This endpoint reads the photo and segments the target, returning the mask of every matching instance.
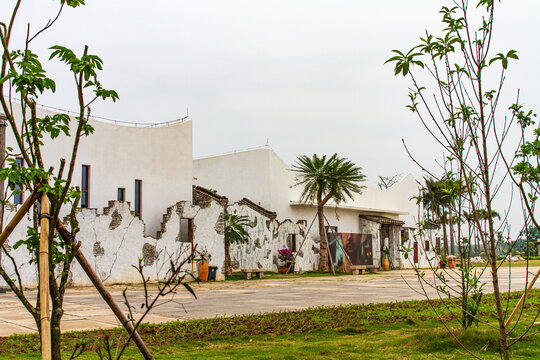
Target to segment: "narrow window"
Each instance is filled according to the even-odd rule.
[[[135,216],[141,218],[141,198],[142,184],[142,180],[135,180],[135,204],[134,202],[135,210]]]
[[[16,184],[14,190],[17,191],[21,191],[21,193],[16,193],[14,194],[14,198],[13,200],[14,204],[22,204],[24,199],[22,191],[23,190],[21,185],[20,184]],[[24,164],[24,160],[21,158],[16,158],[16,165],[18,169],[22,168]]]
[[[182,218],[181,220],[180,218],[180,233],[179,240],[177,237],[177,241],[184,243],[192,243],[193,241],[193,219],[186,219]]]
[[[81,191],[81,195],[80,204],[81,208],[88,208],[89,206],[89,186],[90,166],[88,165],[82,165]]]
[[[117,200],[120,201],[125,201],[125,188],[118,188],[117,191]]]
[[[425,249],[426,253],[428,251],[430,251],[430,244],[429,240],[425,240]]]
[[[440,237],[436,237],[436,248],[435,250],[437,255],[440,255],[441,253],[441,241]]]

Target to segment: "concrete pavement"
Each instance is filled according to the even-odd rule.
[[[315,306],[399,301],[425,298],[420,287],[415,274],[412,270],[400,270],[359,276],[324,277],[312,278],[270,279],[194,284],[197,300],[182,288],[175,297],[161,302],[146,319],[145,322],[158,322],[215,317],[220,316],[303,309]],[[62,323],[62,331],[117,327],[121,325],[94,288],[71,288],[66,291],[65,302],[65,312]],[[0,337],[18,333],[28,333],[36,331],[34,320],[20,303],[13,293],[0,294]],[[526,268],[511,268],[511,290],[524,290],[525,284]],[[133,286],[127,290],[131,304],[138,308],[145,297],[141,287]],[[509,268],[501,268],[501,291],[507,291],[509,282]],[[123,305],[122,291],[126,286],[111,286],[109,289],[118,303]],[[27,291],[29,297],[35,302],[36,291]],[[529,280],[536,272],[538,268],[529,268]],[[431,297],[438,296],[433,289],[427,289]],[[492,291],[489,282],[486,287],[486,291]],[[460,276],[451,272],[447,276]],[[485,279],[489,281],[489,274],[485,273]]]

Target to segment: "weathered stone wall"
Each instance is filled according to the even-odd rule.
[[[360,226],[360,234],[371,234],[372,236],[373,265],[367,265],[368,268],[379,268],[381,261],[380,236],[381,224],[363,218],[359,218]]]
[[[222,270],[224,259],[224,250],[223,246],[224,232],[223,220],[224,206],[214,201],[209,202],[202,206],[193,205],[190,201],[182,201],[168,208],[159,232],[156,238],[146,235],[144,222],[133,215],[127,202],[111,201],[101,215],[94,209],[82,209],[76,214],[81,230],[77,235],[77,240],[81,242],[81,249],[100,277],[106,284],[140,282],[139,274],[132,266],[138,264],[138,259],[142,258],[145,265],[145,274],[153,280],[164,277],[167,270],[170,259],[177,260],[191,251],[191,243],[180,242],[181,219],[189,219],[193,220],[194,244],[198,250],[207,250],[212,256],[211,264],[219,265],[217,279],[223,279]],[[28,286],[37,285],[37,274],[35,264],[29,264],[33,257],[29,254],[24,245],[15,250],[13,246],[15,242],[26,237],[26,230],[33,220],[26,215],[16,228],[7,244],[8,253],[16,260],[24,284]],[[77,285],[91,285],[81,267],[74,261],[71,272],[71,283]],[[8,257],[4,255],[0,261],[10,275],[15,275]],[[8,221],[16,211],[16,206],[6,208],[4,222]],[[191,270],[191,264],[186,264],[186,269]],[[197,267],[195,263],[194,269],[196,274]]]
[[[272,220],[249,206],[236,203],[227,208],[228,212],[242,216],[247,216],[249,223],[247,228],[250,238],[249,242],[244,244],[231,244],[230,251],[231,259],[233,270],[237,270],[241,269],[250,268],[273,270],[273,259],[274,245],[273,236],[275,225]]]

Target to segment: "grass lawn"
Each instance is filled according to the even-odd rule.
[[[146,324],[139,330],[157,359],[188,359],[195,358],[216,359],[450,359],[471,358],[446,329],[444,325],[452,329],[452,333],[468,348],[483,359],[499,359],[497,336],[497,330],[485,325],[474,326],[466,331],[459,330],[458,311],[445,301],[408,301],[408,302],[312,308],[300,311],[229,317],[161,324]],[[78,359],[96,359],[100,358],[92,350],[102,346],[105,333],[118,344],[125,335],[121,329],[114,330],[73,332],[65,333],[63,344],[67,360],[75,344],[84,340],[88,341],[88,350]],[[0,339],[0,359],[39,359],[39,340],[37,335],[19,335]],[[540,336],[532,336],[512,347],[512,356],[516,359],[540,359]],[[540,291],[533,290],[524,312],[524,318],[531,321],[540,309]],[[492,295],[485,295],[480,311],[483,317],[494,323]],[[123,359],[141,359],[135,347],[130,347]],[[509,309],[520,297],[520,293],[510,293]],[[526,325],[519,325],[512,336],[522,332]],[[534,326],[532,332],[540,330],[540,326]]]
[[[510,262],[506,261],[502,262],[501,266],[501,261],[497,261],[498,265],[502,267],[510,267],[508,266],[517,267],[526,267],[527,265],[527,261],[522,261]],[[540,260],[529,260],[528,262],[528,266],[531,267],[536,267],[540,266]],[[473,263],[472,265],[475,267],[483,267],[487,265],[484,263]]]

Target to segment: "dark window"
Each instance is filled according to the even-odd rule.
[[[120,201],[125,201],[125,188],[118,188],[117,193],[117,200]]]
[[[24,199],[22,191],[23,190],[21,185],[20,184],[16,184],[14,190],[17,191],[21,191],[21,193],[16,193],[14,194],[14,198],[13,200],[14,204],[22,204]],[[16,164],[17,168],[21,169],[24,165],[24,160],[21,158],[16,158]]]
[[[135,203],[134,201],[135,209],[135,216],[141,218],[141,204],[142,184],[142,180],[135,180]]]
[[[425,249],[426,253],[428,251],[430,251],[430,244],[429,240],[425,240]]]
[[[296,234],[289,234],[287,240],[287,248],[292,251],[295,252],[297,251],[297,247]]]
[[[440,255],[441,253],[441,239],[440,237],[436,237],[436,246],[435,250],[437,255]]]
[[[88,208],[89,206],[89,186],[90,166],[88,165],[82,165],[81,191],[81,198],[80,202],[81,208]]]

